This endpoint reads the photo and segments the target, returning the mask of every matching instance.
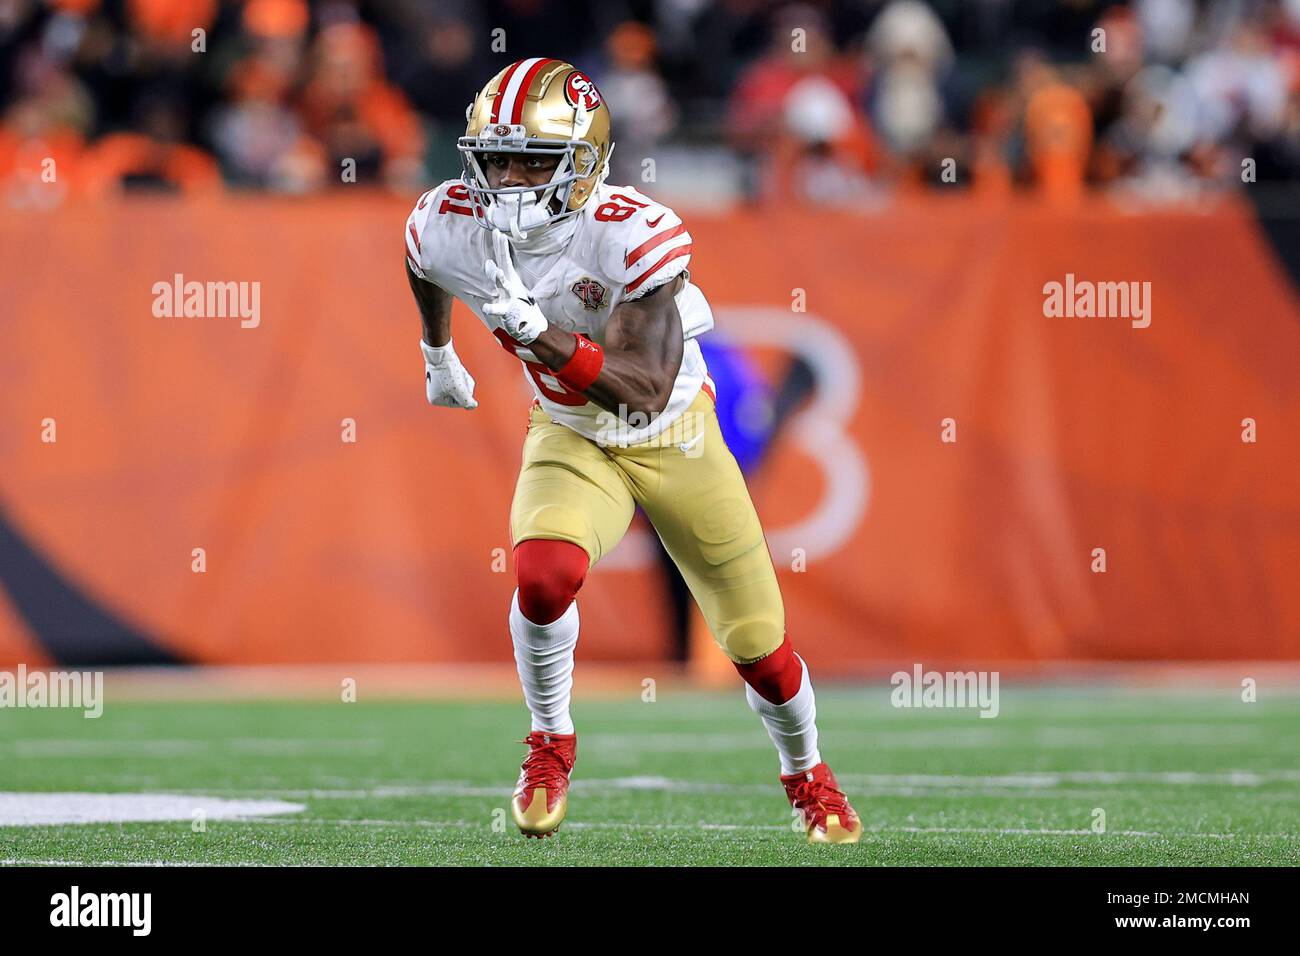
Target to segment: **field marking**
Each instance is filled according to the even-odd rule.
[[[1223,785],[1237,787],[1254,787],[1269,783],[1300,783],[1300,770],[1270,769],[1266,770],[1233,770],[1213,772],[1189,771],[1034,771],[997,775],[859,774],[848,773],[840,775],[840,779],[868,784],[899,784],[927,787],[999,787],[1048,788],[1059,786],[1063,783],[1154,783],[1170,785]]]
[[[1300,833],[1218,833],[1189,831],[1169,832],[1134,830],[1110,830],[1099,834],[1089,829],[964,827],[869,826],[863,828],[864,835],[897,833],[918,834],[962,834],[1111,837],[1117,836],[1172,839],[1195,838],[1230,840],[1249,839],[1273,839],[1300,840]],[[405,820],[330,818],[286,818],[282,819],[255,819],[240,822],[270,825],[319,826],[333,825],[401,828],[408,827],[430,829],[491,829],[491,825],[485,822],[428,820],[424,819]],[[688,823],[662,823],[595,821],[565,821],[561,830],[581,829],[600,830],[632,830],[784,831],[792,829],[789,825],[774,824]],[[504,835],[514,836],[513,828]]]
[[[1131,726],[1104,727],[1025,726],[987,721],[967,727],[955,726],[906,728],[877,724],[855,730],[876,750],[942,749],[990,749],[1027,746],[1058,749],[1123,747],[1133,742]],[[597,750],[607,759],[628,754],[724,752],[743,750],[769,750],[772,745],[760,727],[751,732],[715,734],[665,733],[588,733],[581,738],[585,751]],[[1265,727],[1170,723],[1143,725],[1143,742],[1171,746],[1202,747],[1256,742],[1268,731]]]
[[[371,787],[334,789],[324,788],[200,788],[175,791],[182,794],[194,793],[253,794],[291,799],[374,799],[432,796],[494,797],[507,798],[513,793],[513,784],[480,785],[464,781],[435,781],[424,783],[402,784],[377,784]],[[677,780],[663,777],[639,775],[609,778],[580,778],[572,781],[570,790],[580,793],[598,793],[611,790],[630,791],[704,793],[731,793],[742,792],[765,793],[779,792],[775,783],[745,783],[735,784]]]
[[[263,799],[238,799],[165,793],[8,792],[0,792],[0,827],[21,827],[78,824],[204,820],[222,820],[278,814],[299,813],[306,809],[305,804]]]
[[[863,829],[863,837],[875,843],[893,836],[964,835],[1051,837],[1081,837],[1098,840],[1113,837],[1174,840],[1183,839],[1204,839],[1230,841],[1273,840],[1300,841],[1300,834],[1284,833],[1251,834],[1184,832],[1167,833],[1141,830],[1119,830],[1098,834],[1088,829],[1005,827],[974,827],[868,826]],[[236,825],[253,824],[273,826],[355,826],[394,829],[470,830],[491,829],[491,824],[481,822],[434,820],[343,819],[283,817],[233,820]],[[747,824],[702,822],[692,823],[661,823],[594,821],[565,821],[563,829],[584,831],[731,832],[777,833],[791,831],[789,824]],[[310,863],[269,863],[264,861],[122,860],[52,859],[11,857],[0,859],[0,866],[208,867],[213,866],[282,866],[319,865]],[[503,842],[519,842],[518,838],[512,829],[497,834]]]
[[[437,780],[415,784],[384,784],[361,788],[219,788],[214,791],[227,796],[212,796],[213,788],[172,790],[153,787],[146,793],[0,793],[0,826],[29,826],[106,822],[188,820],[201,810],[208,819],[223,819],[303,812],[305,805],[284,800],[335,799],[369,800],[436,796],[508,799],[513,789],[508,784],[484,785],[464,781]],[[1115,785],[1212,786],[1253,789],[1269,784],[1300,782],[1300,771],[1287,769],[1135,772],[1131,771],[1032,771],[993,775],[889,774],[842,774],[841,778],[853,794],[866,799],[875,796],[936,797],[975,795],[1015,798],[1079,796],[1100,793],[1116,796]],[[735,783],[683,780],[651,775],[636,775],[605,778],[577,778],[571,787],[575,793],[650,792],[765,795],[776,791],[773,783]],[[1267,795],[1300,798],[1300,789]]]
[[[81,738],[51,738],[47,739],[0,741],[0,751],[11,749],[15,757],[94,757],[121,756],[167,758],[189,754],[235,753],[274,756],[325,753],[329,754],[378,753],[384,749],[386,742],[378,738],[368,738],[349,740],[322,740],[315,738],[237,738],[210,740],[182,739],[96,740]]]
[[[107,867],[204,867],[230,866],[243,867],[293,866],[298,864],[275,864],[263,862],[235,861],[163,861],[97,860],[64,860],[7,858],[0,860],[0,866],[54,866]]]
[[[1103,788],[1114,795],[1113,784],[1147,784],[1213,786],[1253,788],[1272,783],[1300,783],[1300,771],[1285,769],[1256,770],[1132,772],[1126,771],[1029,771],[995,775],[880,774],[842,773],[838,778],[854,787],[854,794],[873,795],[931,796],[944,791],[965,792],[980,791],[986,795],[1049,796],[1094,793]],[[373,799],[428,796],[508,797],[513,789],[509,784],[487,785],[451,780],[434,780],[423,783],[379,784],[360,788],[225,788],[197,790],[193,792],[272,795],[288,799]],[[766,794],[774,791],[775,783],[733,783],[684,780],[652,775],[636,775],[604,778],[576,778],[570,788],[579,793],[630,791],[733,794],[738,793]],[[1100,786],[1071,791],[1062,785],[1095,784]]]
[[[223,739],[166,738],[158,739],[94,740],[83,738],[64,738],[0,740],[0,753],[9,752],[16,758],[75,757],[126,757],[166,759],[189,754],[233,753],[270,756],[314,754],[339,755],[382,752],[389,744],[381,738],[322,740],[318,738],[239,738]],[[1024,726],[1007,722],[941,727],[900,727],[892,720],[861,728],[875,750],[942,749],[946,750],[1033,746],[1041,748],[1113,747],[1131,743],[1131,728],[1124,726]],[[687,753],[767,750],[772,746],[760,726],[747,730],[707,734],[668,732],[591,733],[583,736],[584,750],[595,749],[607,758],[623,757],[631,753]],[[1143,725],[1143,740],[1167,746],[1228,745],[1258,741],[1264,728],[1245,725],[1163,723]]]

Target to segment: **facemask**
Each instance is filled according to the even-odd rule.
[[[540,202],[535,192],[495,196],[485,210],[487,220],[494,228],[508,233],[517,241],[522,241],[528,238],[531,231],[545,225],[552,217],[546,204]]]

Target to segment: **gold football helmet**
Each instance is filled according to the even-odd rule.
[[[512,63],[487,83],[467,109],[467,129],[457,144],[464,166],[464,175],[476,221],[486,228],[507,231],[520,240],[532,229],[543,228],[577,213],[607,174],[612,145],[609,107],[589,77],[567,62],[545,58],[529,58]],[[543,186],[490,187],[482,159],[487,153],[521,153],[560,156],[552,178]]]

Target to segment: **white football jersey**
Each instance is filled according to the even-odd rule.
[[[571,237],[559,251],[533,256],[514,249],[515,266],[550,325],[584,336],[603,346],[607,321],[616,305],[639,297],[686,272],[688,280],[675,297],[685,338],[681,365],[667,407],[650,422],[629,421],[567,389],[529,349],[507,336],[497,317],[483,314],[482,307],[493,299],[494,290],[485,275],[484,264],[492,255],[491,233],[474,221],[467,192],[461,180],[450,180],[422,195],[407,222],[405,238],[407,261],[414,273],[464,302],[519,361],[542,406],[553,419],[594,440],[620,446],[653,438],[673,423],[690,404],[709,376],[696,337],[714,326],[712,312],[701,291],[688,281],[692,240],[678,215],[631,187],[601,184],[576,216]]]

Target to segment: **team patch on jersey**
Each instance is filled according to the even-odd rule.
[[[580,71],[575,70],[566,77],[564,85],[564,90],[567,101],[576,108],[580,101],[586,110],[595,110],[601,103],[601,96],[592,80]]]
[[[571,290],[578,298],[585,309],[595,311],[603,307],[606,296],[606,288],[590,277],[584,276],[573,284]]]

